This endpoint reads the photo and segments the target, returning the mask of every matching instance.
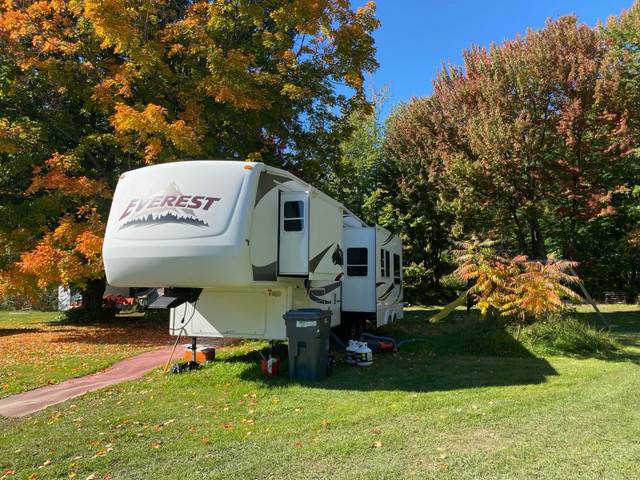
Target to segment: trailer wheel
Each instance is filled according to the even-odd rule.
[[[352,319],[348,321],[349,337],[351,339],[359,339],[362,332],[362,330],[361,321],[357,319]]]
[[[364,333],[367,329],[367,320],[363,318],[364,319],[359,320],[358,323],[359,324],[358,329],[358,338],[360,337],[362,333]]]

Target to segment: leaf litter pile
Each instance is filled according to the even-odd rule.
[[[166,325],[147,321],[140,318],[122,319],[88,325],[78,325],[61,323],[57,321],[55,313],[16,313],[2,312],[0,316],[0,398],[102,370],[119,360],[127,358],[142,352],[169,345],[174,337],[170,336]]]

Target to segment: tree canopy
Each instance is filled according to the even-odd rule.
[[[85,287],[102,282],[101,241],[113,189],[121,172],[150,164],[200,158],[254,160],[281,167],[319,184],[370,223],[376,222],[401,234],[404,243],[405,277],[411,289],[435,289],[454,267],[451,252],[455,241],[475,237],[496,239],[508,252],[538,260],[552,256],[580,263],[580,274],[592,292],[639,288],[640,232],[640,42],[640,2],[595,29],[580,23],[575,15],[548,20],[545,27],[487,47],[473,45],[463,52],[463,66],[443,65],[433,81],[433,94],[397,105],[386,119],[380,119],[379,98],[366,96],[363,79],[377,69],[373,33],[379,26],[373,1],[354,9],[347,0],[157,0],[6,0],[0,8],[0,295],[34,292],[47,285],[62,283]]]
[[[447,228],[450,238],[468,238],[472,235],[500,240],[512,251],[527,255],[534,259],[545,259],[549,249],[566,259],[598,263],[590,247],[592,230],[606,228],[606,222],[621,221],[629,216],[630,195],[637,182],[638,164],[636,150],[638,146],[637,110],[628,99],[632,75],[625,71],[626,60],[609,49],[615,43],[605,30],[580,24],[576,16],[564,16],[554,20],[548,20],[544,28],[489,47],[473,46],[463,52],[464,66],[444,65],[433,82],[434,88],[430,96],[414,100],[396,115],[387,134],[386,147],[390,161],[406,172],[418,165],[423,174],[421,191],[434,191],[434,217],[450,211],[455,219]],[[423,210],[406,211],[413,219],[426,215]],[[615,255],[615,251],[601,251],[600,255]]]
[[[235,0],[213,1],[164,0],[73,0],[5,1],[0,9],[0,295],[58,283],[82,285],[103,276],[100,255],[101,239],[112,190],[121,172],[148,164],[198,158],[255,160],[291,169],[309,177],[333,159],[350,127],[344,120],[352,111],[369,107],[363,88],[364,75],[377,69],[373,33],[378,26],[373,2],[352,10],[348,0]]]

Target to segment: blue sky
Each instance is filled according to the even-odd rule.
[[[374,35],[378,52],[376,56],[381,66],[374,76],[374,88],[378,90],[386,85],[390,86],[391,97],[383,109],[383,116],[387,113],[390,106],[401,100],[409,101],[412,96],[424,96],[431,93],[431,82],[443,61],[458,65],[462,64],[461,51],[473,44],[487,47],[493,42],[500,43],[505,39],[514,39],[517,33],[524,34],[528,28],[537,29],[543,27],[547,18],[556,18],[561,15],[576,13],[580,22],[594,27],[600,18],[604,23],[608,17],[632,6],[634,0],[377,0],[377,16],[383,24]],[[352,0],[352,7],[358,7],[366,1]]]

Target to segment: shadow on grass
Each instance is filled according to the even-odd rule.
[[[218,359],[216,363],[226,364],[239,362],[247,364],[240,376],[244,380],[263,382],[265,387],[279,387],[293,383],[312,385],[318,388],[339,390],[350,389],[363,391],[390,390],[417,392],[452,390],[498,386],[523,385],[544,383],[549,376],[558,374],[547,361],[529,354],[518,357],[471,356],[466,354],[439,356],[431,352],[427,347],[415,344],[402,348],[397,352],[375,354],[373,366],[363,367],[345,363],[342,349],[331,349],[336,361],[333,375],[317,382],[302,381],[289,379],[287,346],[275,352],[274,356],[281,358],[280,371],[278,377],[266,377],[261,373],[260,356],[255,352]]]
[[[141,319],[134,319],[130,320],[119,320],[115,322],[97,322],[77,324],[62,322],[48,324],[54,328],[47,330],[51,333],[56,334],[55,343],[80,343],[96,345],[142,345],[155,344],[161,346],[171,343],[175,337],[170,335],[167,326]]]
[[[39,332],[42,330],[39,328],[35,328],[25,327],[23,328],[0,328],[0,337],[2,337],[14,335],[27,334]]]
[[[407,310],[404,320],[377,330],[375,334],[391,337],[398,341],[417,338],[422,340],[401,345],[399,351],[374,355],[374,364],[368,368],[347,364],[344,360],[344,348],[332,346],[332,352],[336,360],[334,375],[317,382],[289,381],[287,344],[276,344],[274,355],[281,359],[280,374],[274,378],[265,377],[260,370],[261,355],[268,356],[266,347],[259,351],[232,353],[216,361],[229,364],[246,363],[240,376],[246,380],[263,382],[265,386],[280,387],[297,383],[324,389],[352,389],[365,391],[392,390],[417,392],[451,390],[500,386],[530,385],[543,383],[557,372],[545,358],[535,355],[519,342],[503,327],[483,321],[467,321],[465,310],[457,310],[445,321],[433,323],[428,321],[440,308]],[[633,361],[637,363],[640,359],[640,311],[603,312],[605,319],[613,326],[615,339],[626,349],[589,356],[609,361]],[[598,315],[589,313],[577,313],[577,316],[594,324]]]
[[[413,392],[421,392],[517,385],[539,384],[557,373],[546,360],[535,356],[527,350],[506,331],[494,328],[483,331],[483,325],[478,323],[476,328],[462,328],[455,322],[451,324],[425,323],[424,319],[429,317],[430,310],[422,310],[418,316],[409,311],[405,321],[377,330],[377,334],[391,337],[399,341],[411,338],[420,338],[421,340],[401,345],[397,352],[387,352],[375,354],[373,366],[363,367],[346,363],[344,359],[344,348],[332,345],[331,352],[336,360],[333,375],[317,382],[289,380],[288,347],[284,342],[274,345],[274,356],[281,359],[279,376],[267,377],[261,373],[260,360],[268,355],[268,347],[255,351],[239,353],[230,352],[217,358],[218,368],[243,363],[247,366],[241,369],[240,377],[249,381],[262,382],[266,388],[270,386],[276,388],[297,383],[323,389],[372,391],[393,390]]]

